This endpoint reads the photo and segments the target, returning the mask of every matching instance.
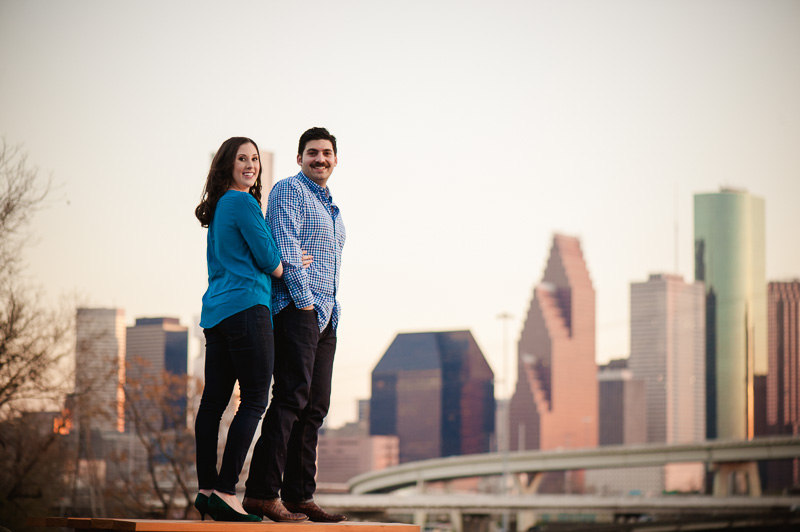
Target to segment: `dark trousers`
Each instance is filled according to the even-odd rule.
[[[199,489],[214,489],[224,493],[235,494],[239,476],[259,421],[266,408],[274,360],[273,335],[269,309],[262,305],[257,305],[227,318],[214,327],[204,330],[206,341],[205,366],[205,384],[195,423],[196,447],[196,463]],[[240,404],[228,431],[221,466],[217,473],[217,451],[220,420],[229,402],[237,379],[240,387]]]
[[[336,345],[335,331],[330,324],[320,333],[315,310],[301,310],[291,304],[274,316],[275,332],[275,367],[272,400],[263,422],[260,436],[255,446],[244,496],[259,499],[270,499],[280,497],[285,501],[298,502],[312,498],[316,488],[316,454],[319,430],[329,409],[333,363]]]

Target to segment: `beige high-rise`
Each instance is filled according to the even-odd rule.
[[[630,302],[631,327],[630,332],[630,355],[628,366],[635,377],[645,381],[647,441],[653,443],[677,443],[703,441],[705,437],[705,303],[703,283],[688,284],[678,275],[654,274],[645,282],[631,283]]]
[[[645,282],[631,283],[630,302],[631,327],[630,332],[630,354],[628,365],[636,378],[644,381],[646,414],[645,419],[647,441],[651,443],[685,443],[703,441],[705,437],[705,299],[703,282],[687,283],[678,275],[654,274]],[[689,492],[702,489],[704,478],[704,465],[700,463],[687,464],[682,463],[663,466],[662,490]]]
[[[95,309],[79,308],[77,312],[76,327],[76,356],[75,389],[76,418],[82,429],[124,432],[124,397],[126,338],[124,309]]]

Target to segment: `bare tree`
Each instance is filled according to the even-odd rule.
[[[52,370],[69,351],[69,334],[72,328],[71,320],[58,311],[41,307],[36,301],[34,291],[24,284],[21,277],[21,253],[30,236],[28,226],[33,215],[41,205],[49,189],[49,183],[41,183],[37,168],[28,166],[26,155],[17,147],[9,147],[3,139],[0,143],[0,420],[7,419],[29,406],[32,400],[55,399],[64,392],[62,380],[56,384]]]
[[[59,438],[58,414],[42,414],[31,410],[41,410],[43,405],[60,405],[68,378],[56,366],[70,351],[69,336],[73,322],[59,311],[42,307],[36,300],[36,293],[22,281],[22,252],[30,236],[29,223],[48,193],[49,183],[39,178],[37,169],[28,165],[26,155],[17,147],[12,147],[0,138],[0,523],[17,523],[26,516],[48,511],[53,500],[53,489],[59,490],[61,459],[66,456]]]
[[[194,435],[187,422],[187,388],[189,378],[185,375],[175,375],[167,371],[154,375],[149,371],[130,371],[131,364],[144,364],[141,360],[128,361],[129,375],[140,375],[127,380],[125,388],[127,424],[136,439],[135,446],[119,450],[111,462],[117,469],[115,475],[118,485],[122,485],[123,489],[112,488],[108,496],[115,498],[118,506],[135,515],[147,515],[153,518],[186,518],[192,510],[192,489],[194,474]]]
[[[4,139],[0,139],[0,211],[0,276],[4,277],[17,272],[20,262],[20,252],[28,235],[27,227],[33,214],[41,205],[49,191],[50,183],[42,183],[38,175],[38,168],[28,166],[27,154],[23,153],[19,146],[9,146]]]

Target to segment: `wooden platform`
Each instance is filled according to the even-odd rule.
[[[36,518],[29,520],[28,524],[33,527],[71,528],[77,530],[86,530],[112,532],[273,532],[420,532],[420,527],[416,525],[391,523],[367,522],[316,523],[307,521],[299,523],[282,523],[266,520],[262,522],[250,523],[228,522],[208,520],[164,520],[89,518],[59,518]]]

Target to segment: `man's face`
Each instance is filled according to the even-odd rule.
[[[333,149],[331,141],[327,140],[313,140],[306,143],[303,153],[297,156],[297,161],[306,176],[324,188],[326,183],[338,161]]]

